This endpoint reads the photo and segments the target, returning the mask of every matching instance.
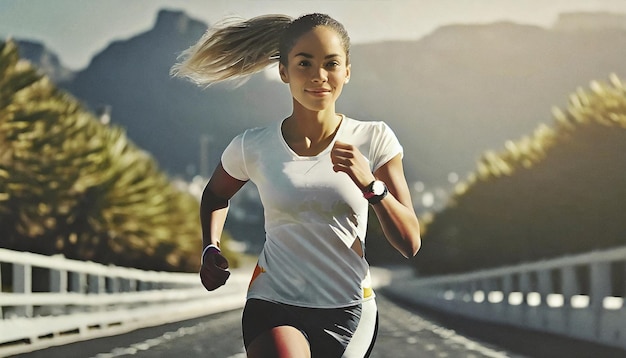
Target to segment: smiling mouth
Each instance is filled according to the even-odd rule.
[[[331,92],[329,89],[305,89],[305,93],[306,92],[317,95],[322,95],[327,94]]]

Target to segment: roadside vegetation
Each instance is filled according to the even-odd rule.
[[[16,43],[8,41],[0,44],[0,247],[49,255],[61,254],[68,258],[154,270],[194,272],[198,270],[201,248],[198,199],[188,193],[177,189],[151,156],[129,140],[122,128],[104,124],[70,95],[56,88],[47,77],[41,74],[27,62],[19,59]],[[236,266],[237,258],[226,249],[232,264]]]
[[[626,244],[626,218],[624,208],[626,199],[626,89],[623,82],[615,75],[611,75],[608,82],[593,81],[588,89],[579,89],[570,95],[569,104],[566,109],[553,108],[554,124],[540,125],[535,132],[516,141],[507,141],[502,151],[485,152],[473,173],[456,187],[456,191],[445,210],[435,214],[431,222],[426,223],[422,250],[413,263],[421,274],[440,274],[466,271],[501,266],[614,247]]]

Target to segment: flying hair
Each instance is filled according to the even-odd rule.
[[[208,86],[214,83],[230,80],[239,80],[243,82],[248,76],[261,71],[278,60],[280,40],[285,30],[294,19],[285,15],[263,15],[246,20],[238,18],[228,18],[208,30],[198,42],[183,52],[178,58],[179,62],[172,67],[170,73],[173,76],[185,78],[200,86]]]
[[[229,80],[234,80],[242,84],[252,75],[279,61],[283,64],[287,65],[287,55],[300,36],[317,26],[327,26],[335,30],[341,38],[347,57],[349,56],[350,39],[343,25],[329,16],[324,14],[315,13],[302,16],[296,19],[286,15],[263,15],[246,20],[239,18],[228,18],[208,29],[198,42],[180,54],[178,61],[169,71],[172,76],[185,78],[200,86],[206,87],[212,84]]]

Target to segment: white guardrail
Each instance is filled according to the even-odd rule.
[[[46,256],[0,249],[0,316],[0,356],[17,354],[82,340],[128,332],[138,328],[163,324],[239,308],[245,304],[245,293],[252,268],[234,269],[227,285],[215,291],[207,292],[201,285],[197,274],[154,272],[65,259],[61,256]],[[478,320],[489,321],[542,331],[626,349],[626,309],[624,299],[626,287],[626,247],[502,268],[441,277],[417,278],[408,270],[388,270],[372,267],[373,286],[377,288],[384,286],[386,291],[401,299]]]
[[[13,355],[82,340],[123,333],[139,328],[174,322],[242,307],[245,301],[245,293],[252,272],[250,268],[233,270],[227,285],[215,291],[207,292],[202,286],[197,274],[157,272],[111,266],[66,259],[61,256],[50,256],[0,249],[0,317],[0,356]]]
[[[551,333],[619,348],[626,349],[626,306],[624,300],[626,293],[626,246],[609,250],[593,252],[532,263],[455,275],[392,281],[385,290],[400,299],[442,311],[478,320],[520,327],[533,330]]]

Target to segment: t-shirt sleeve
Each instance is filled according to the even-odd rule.
[[[373,160],[371,161],[372,171],[375,171],[399,154],[403,157],[403,148],[392,129],[384,122],[379,122],[372,140],[372,144],[371,148],[372,152],[371,157]]]
[[[250,179],[247,170],[245,163],[245,156],[243,143],[245,135],[245,132],[233,138],[222,154],[221,159],[222,166],[227,173],[234,178],[241,181],[246,181]]]

